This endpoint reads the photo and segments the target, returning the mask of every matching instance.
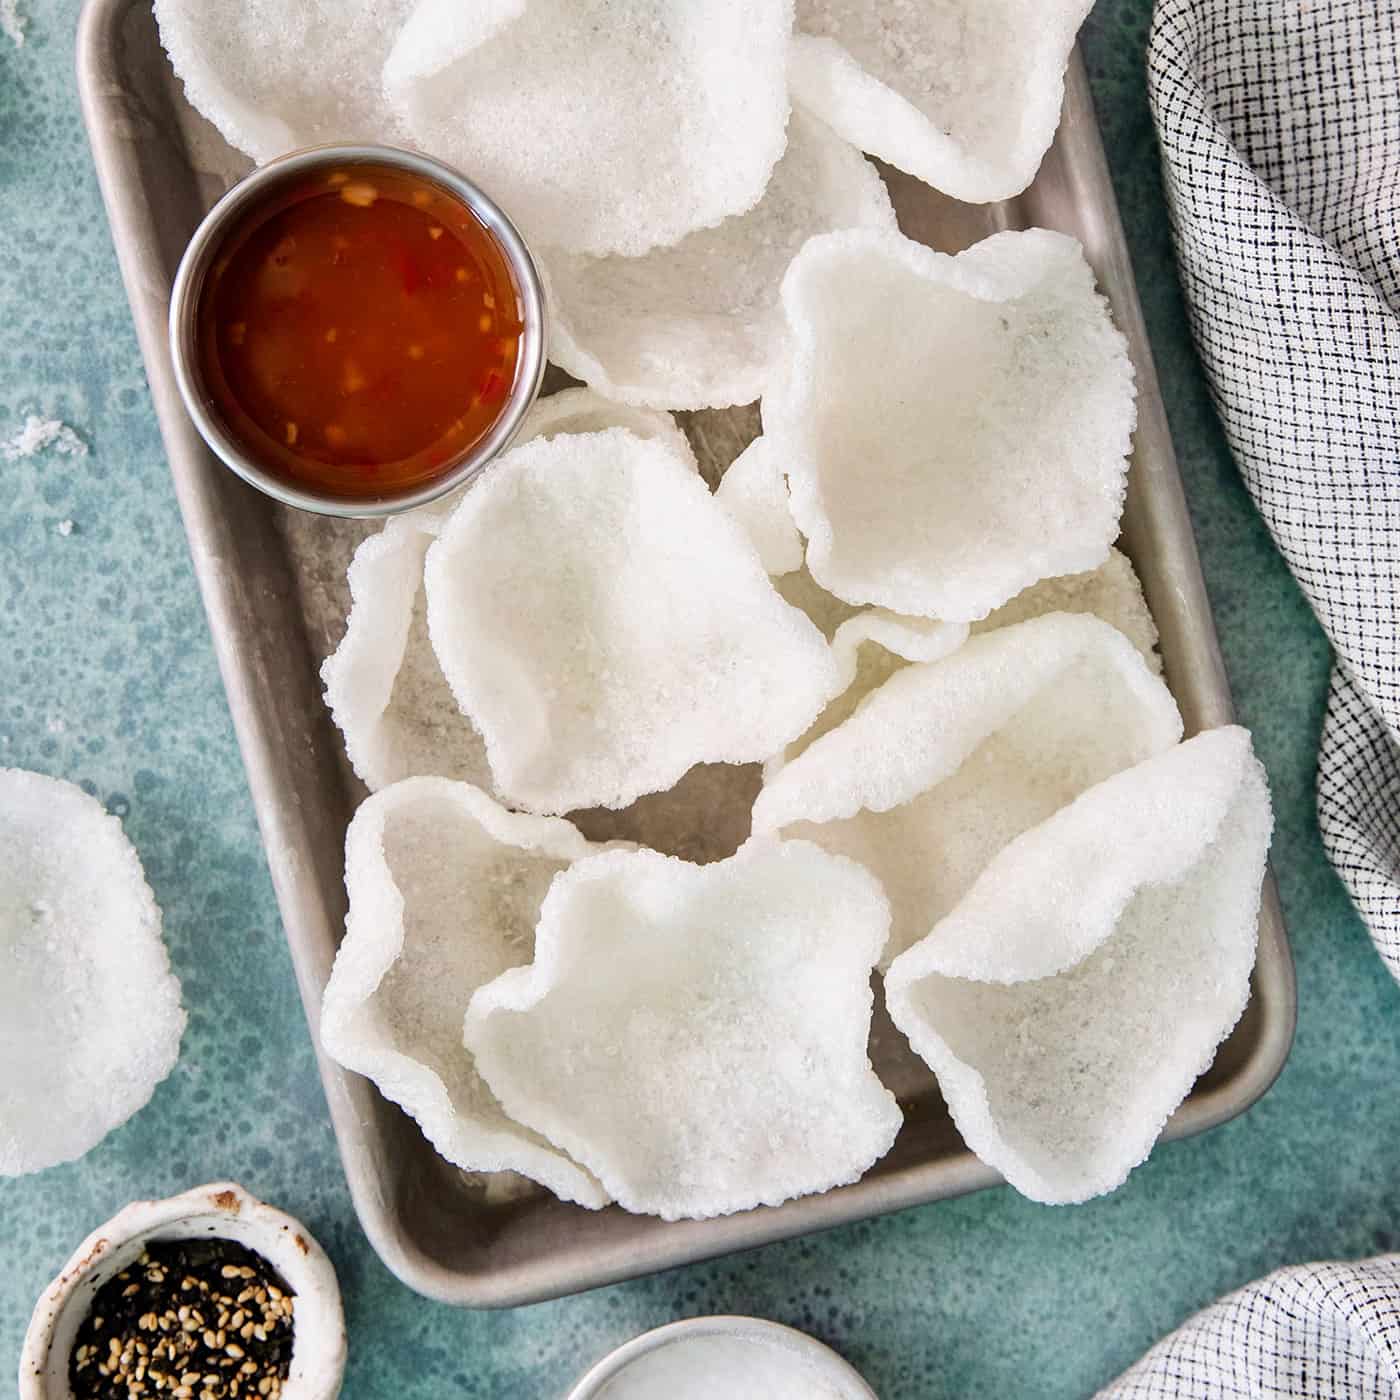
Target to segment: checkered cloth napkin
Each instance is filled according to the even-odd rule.
[[[1319,1263],[1281,1270],[1213,1304],[1152,1349],[1136,1365],[1098,1395],[1097,1400],[1216,1400],[1317,1397],[1321,1400],[1396,1400],[1400,1395],[1400,1254],[1354,1263]],[[1307,0],[1274,0],[1291,8]]]
[[[1400,0],[1158,0],[1149,44],[1148,74],[1180,269],[1195,336],[1233,452],[1257,505],[1332,641],[1336,657],[1319,761],[1318,808],[1324,841],[1392,973],[1400,978],[1400,341]],[[1322,1263],[1281,1270],[1215,1303],[1165,1339],[1098,1396],[1098,1400],[1222,1400],[1227,1397],[1349,1397],[1400,1400],[1400,1254],[1354,1263]]]
[[[1195,335],[1233,451],[1249,490],[1334,645],[1335,665],[1321,742],[1317,794],[1322,837],[1392,973],[1400,979],[1400,368],[1400,0],[1158,0],[1149,44],[1148,76],[1181,275]]]

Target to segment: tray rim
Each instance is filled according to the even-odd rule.
[[[320,993],[329,969],[302,931],[324,913],[295,841],[318,817],[275,798],[291,736],[278,717],[256,707],[269,677],[249,675],[231,624],[240,586],[219,546],[230,542],[231,526],[219,516],[220,484],[205,468],[215,465],[180,407],[164,336],[163,311],[173,267],[163,268],[150,244],[158,233],[152,208],[140,192],[140,159],[126,125],[106,105],[122,89],[117,60],[121,28],[129,13],[150,0],[85,0],[78,22],[76,72],[82,113],[201,591],[350,1194],[362,1228],[382,1262],[407,1286],[436,1301],[478,1308],[517,1307],[1002,1184],[1002,1176],[965,1151],[769,1209],[702,1223],[705,1231],[686,1231],[679,1247],[639,1250],[646,1258],[619,1258],[575,1276],[541,1279],[538,1262],[518,1262],[493,1274],[464,1274],[425,1254],[403,1230],[365,1145],[364,1082],[324,1057],[318,1033]],[[1078,170],[1098,192],[1117,295],[1109,293],[1117,323],[1134,348],[1139,407],[1134,466],[1146,438],[1155,442],[1153,508],[1180,537],[1189,580],[1180,606],[1205,623],[1197,642],[1209,723],[1228,723],[1234,714],[1163,402],[1082,59],[1076,49],[1066,76],[1066,114],[1054,151],[1073,125],[1087,169]],[[1296,1023],[1296,975],[1271,871],[1262,888],[1259,950],[1251,992],[1265,1018],[1259,1041],[1243,1069],[1226,1082],[1190,1095],[1169,1121],[1160,1142],[1194,1135],[1240,1115],[1266,1092],[1286,1063]]]

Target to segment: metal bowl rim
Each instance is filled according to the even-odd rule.
[[[427,505],[469,482],[510,445],[538,394],[546,364],[546,303],[540,271],[521,234],[504,210],[464,174],[431,157],[398,147],[359,143],[305,147],[262,165],[231,187],[202,220],[183,253],[172,287],[168,323],[169,347],[178,391],[193,424],[213,454],[244,481],[283,504],[308,512],[351,518],[383,517]],[[311,172],[341,165],[382,165],[440,184],[475,214],[496,239],[518,286],[523,307],[520,368],[505,409],[489,430],[451,469],[415,488],[375,498],[347,498],[302,488],[265,469],[255,454],[232,436],[209,410],[198,363],[197,316],[204,279],[227,231],[242,213],[278,185]]]

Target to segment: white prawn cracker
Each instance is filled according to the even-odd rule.
[[[1181,717],[1169,692],[1123,635],[1093,617],[1055,614],[970,639],[945,659],[900,670],[866,698],[847,721],[825,734],[766,781],[753,811],[753,831],[808,839],[863,863],[880,878],[891,901],[893,918],[887,961],[921,938],[949,912],[999,850],[1098,782],[1176,744],[1182,732]]]
[[[484,737],[498,792],[515,806],[546,813],[625,805],[643,794],[669,789],[693,764],[761,762],[808,727],[837,686],[837,665],[817,628],[775,593],[750,542],[687,461],[662,442],[613,429],[528,443],[503,457],[466,496],[427,555],[428,618],[434,647],[459,703]]]
[[[403,130],[383,96],[381,72],[414,0],[154,0],[161,41],[193,107],[214,124],[228,143],[261,163],[299,147],[343,141],[402,142]]]
[[[1103,564],[1094,570],[1067,576],[1045,579],[1022,592],[971,628],[973,634],[1010,625],[1056,611],[1091,614],[1109,623],[1129,639],[1155,672],[1161,675],[1162,663],[1158,650],[1159,632],[1143,593],[1142,585],[1129,559],[1114,547]]]
[[[459,0],[421,0],[385,67],[385,82],[418,145],[466,171],[498,200],[536,244],[582,253],[638,255],[755,206],[784,147],[787,115],[786,55],[792,27],[792,0],[692,0],[682,6],[662,0],[496,0],[464,7]]]
[[[883,183],[873,166],[819,121],[795,109],[789,122],[787,147],[758,203],[749,211],[640,257],[594,258],[546,250],[542,255],[553,306],[551,358],[573,375],[624,401],[676,408],[727,407],[760,399],[783,355],[785,340],[778,290],[789,262],[809,237],[836,229],[866,227],[895,230],[895,216]]]
[[[451,509],[470,487],[447,498],[394,519],[359,546],[347,576],[353,602],[342,642],[321,668],[327,704],[342,732],[352,768],[371,791],[410,776],[438,776],[467,781],[490,791],[492,779],[483,741],[458,706],[435,655],[428,632],[422,579],[425,554]],[[669,414],[617,404],[584,387],[566,389],[538,401],[524,420],[518,442],[621,425],[642,437],[662,439],[678,454],[694,462],[690,445]]]
[[[492,782],[483,741],[458,706],[430,643],[422,583],[424,558],[441,525],[441,516],[417,511],[395,519],[358,547],[347,575],[353,601],[344,636],[337,650],[326,659],[321,670],[327,704],[343,735],[353,769],[372,792],[410,776],[427,775],[464,780],[489,789]]]
[[[1090,572],[1044,580],[1031,586],[978,623],[967,625],[896,615],[881,609],[868,609],[838,623],[831,644],[843,676],[850,679],[808,732],[764,768],[767,776],[853,714],[862,700],[897,672],[912,663],[937,660],[957,649],[968,636],[1012,625],[1053,612],[1088,613],[1108,623],[1130,640],[1156,675],[1163,671],[1157,647],[1158,631],[1130,561],[1114,547],[1103,565]]]
[[[14,768],[0,770],[0,1178],[36,1171],[79,1158],[145,1105],[176,1063],[186,1018],[161,934],[161,915],[136,853],[117,819],[74,784]]]
[[[596,1209],[608,1199],[593,1177],[537,1135],[508,1118],[460,1041],[463,1017],[474,990],[532,957],[537,914],[551,880],[571,863],[596,850],[567,821],[508,813],[471,785],[434,778],[413,778],[385,789],[361,804],[346,834],[346,882],[350,900],[346,932],[324,993],[321,1027],[322,1046],[338,1063],[373,1080],[383,1094],[411,1114],[440,1154],[466,1171],[518,1171],[565,1198]]]
[[[828,640],[832,642],[841,625],[865,610],[833,595],[816,582],[805,565],[805,544],[792,517],[785,473],[769,438],[760,434],[727,467],[715,495],[740,524],[758,553],[779,594],[789,603],[806,614]]]
[[[586,386],[577,386],[564,389],[537,400],[526,417],[516,441],[518,446],[537,438],[552,438],[559,435],[602,431],[614,427],[625,428],[640,438],[661,440],[683,458],[694,464],[694,453],[685,435],[668,412],[619,403]]]
[[[1093,0],[797,0],[797,26],[789,70],[794,97],[826,118],[846,140],[961,201],[983,203],[1012,198],[1030,185],[1060,121],[1065,69],[1078,31]]]
[[[934,619],[905,617],[880,609],[867,609],[838,624],[831,644],[841,677],[841,691],[825,708],[815,723],[786,750],[765,765],[765,777],[772,777],[782,765],[807,749],[815,740],[840,725],[855,712],[863,700],[897,672],[914,663],[938,661],[964,644],[970,632],[966,624],[940,622]]]
[[[804,553],[804,544],[791,516],[785,479],[772,455],[768,440],[761,435],[752,441],[727,468],[716,491],[716,497],[737,521],[757,551],[765,571],[771,578],[785,575],[802,568]]]
[[[885,940],[889,907],[870,873],[807,843],[753,840],[724,862],[701,867],[645,850],[604,854],[579,863],[557,879],[542,907],[533,966],[511,971],[475,995],[466,1018],[465,1039],[485,1077],[512,1115],[543,1133],[588,1167],[625,1209],[676,1219],[719,1216],[854,1181],[889,1149],[901,1124],[901,1111],[871,1069],[867,1048],[872,1010],[870,972]]]
[[[538,438],[550,439],[560,435],[603,431],[615,427],[624,428],[641,438],[660,440],[698,471],[699,467],[689,441],[670,413],[616,402],[586,386],[572,386],[537,399],[527,414],[512,445],[517,447]],[[473,486],[474,480],[410,514],[427,522],[424,527],[434,532]]]
[[[1073,1203],[1114,1189],[1139,1164],[1245,1008],[1255,953],[1261,884],[1272,825],[1267,785],[1245,730],[1232,727],[1208,732],[1105,781],[997,855],[950,914],[891,967],[884,982],[890,1015],[937,1077],[954,1119],[969,1147],[1027,1196],[1046,1203]]]
[[[764,429],[787,474],[793,518],[808,541],[806,563],[816,582],[845,600],[953,622],[977,620],[1041,578],[1084,571],[1101,565],[1118,531],[1135,413],[1132,366],[1077,241],[1039,229],[997,234],[953,258],[893,234],[850,230],[811,239],[789,268],[782,292],[792,349],[789,370],[763,400]]]
[[[853,686],[866,693],[878,687],[878,682],[872,683],[861,659],[866,647],[882,650],[904,664],[939,661],[966,642],[970,630],[963,624],[941,622],[935,619],[903,616],[881,609],[869,609],[844,622],[837,628],[832,644],[846,689],[843,698]]]
[[[865,610],[833,595],[814,580],[804,561],[803,567],[774,578],[774,585],[783,598],[806,615],[829,641],[833,640],[839,627]],[[752,530],[752,521],[748,526]]]

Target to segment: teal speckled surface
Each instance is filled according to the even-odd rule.
[[[228,1176],[304,1218],[334,1257],[344,1288],[352,1348],[346,1393],[353,1400],[495,1397],[553,1400],[590,1361],[636,1332],[678,1317],[722,1310],[763,1315],[813,1331],[855,1361],[885,1400],[962,1396],[1084,1397],[1213,1296],[1281,1264],[1400,1247],[1400,999],[1321,853],[1312,802],[1313,763],[1328,673],[1328,648],[1245,495],[1226,451],[1189,339],[1171,260],[1142,70],[1149,0],[1101,0],[1086,32],[1087,56],[1235,693],[1272,779],[1279,820],[1274,859],[1299,969],[1300,1017],[1295,1051],[1276,1087],[1245,1117],[1202,1137],[1162,1148],[1116,1195],[1079,1208],[1047,1210],[1000,1189],[577,1298],[501,1314],[464,1314],[417,1298],[388,1275],[360,1234],[346,1192],[78,114],[72,71],[77,0],[20,0],[31,21],[23,49],[0,35],[0,440],[34,411],[73,423],[92,450],[82,460],[45,455],[0,466],[0,762],[77,780],[122,815],[154,885],[191,1019],[181,1061],[149,1107],[79,1163],[0,1185],[0,1377],[12,1377],[32,1302],[82,1236],[131,1198]]]

